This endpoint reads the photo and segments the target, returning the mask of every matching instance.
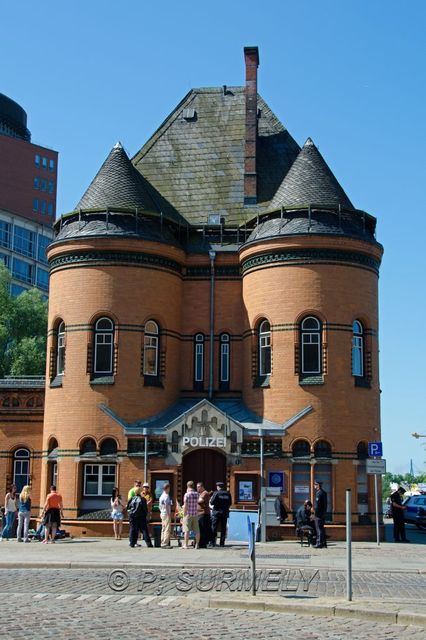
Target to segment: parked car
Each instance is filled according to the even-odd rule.
[[[405,522],[409,523],[414,524],[419,528],[426,528],[426,495],[413,495],[408,497],[404,500],[403,504],[406,508],[404,514]]]

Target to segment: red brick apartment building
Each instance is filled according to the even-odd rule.
[[[15,296],[34,285],[47,294],[49,277],[47,264],[46,249],[53,237],[53,224],[56,212],[57,174],[58,152],[31,142],[31,135],[27,127],[27,114],[18,104],[3,94],[0,94],[0,261],[8,267],[12,275],[12,292]]]
[[[124,494],[136,479],[146,477],[156,491],[168,479],[175,499],[181,500],[187,479],[203,480],[210,490],[218,479],[227,483],[236,508],[256,507],[262,485],[282,486],[292,511],[313,494],[313,478],[321,478],[329,497],[329,521],[337,526],[345,521],[345,489],[351,487],[354,535],[360,540],[374,537],[372,484],[366,474],[367,441],[380,439],[380,400],[378,354],[378,276],[383,249],[375,237],[376,219],[353,205],[310,138],[300,147],[257,92],[258,48],[245,48],[246,86],[192,89],[130,161],[120,143],[115,145],[73,212],[62,216],[55,224],[55,237],[48,249],[50,276],[48,350],[43,427],[41,421],[42,392],[2,389],[0,479],[31,479],[38,500],[43,498],[53,478],[64,498],[69,528],[100,533],[99,513],[108,508],[111,490],[116,484]],[[261,443],[264,451],[264,475],[260,476]]]

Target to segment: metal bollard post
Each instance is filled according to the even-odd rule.
[[[346,492],[346,586],[347,600],[352,602],[352,563],[351,546],[352,538],[351,515],[351,489],[347,489]]]

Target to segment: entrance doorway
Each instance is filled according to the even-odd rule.
[[[182,476],[183,480],[182,491],[186,493],[186,484],[189,480],[193,480],[195,484],[199,481],[203,481],[207,490],[215,490],[216,486],[216,482],[221,481],[226,485],[226,459],[225,455],[218,451],[211,449],[196,449],[183,456],[183,463]]]

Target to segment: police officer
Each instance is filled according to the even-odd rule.
[[[217,489],[211,497],[209,505],[212,511],[211,515],[212,537],[212,541],[208,546],[216,546],[217,533],[219,525],[221,530],[220,539],[220,546],[224,546],[226,536],[227,520],[229,516],[229,510],[232,503],[232,499],[230,493],[224,489],[224,482],[217,482],[216,485]]]
[[[314,511],[314,520],[317,537],[315,548],[321,548],[326,547],[326,538],[324,526],[327,509],[327,493],[323,490],[321,481],[315,479],[314,486],[316,492],[315,496]]]
[[[393,529],[394,541],[397,542],[410,542],[406,537],[405,528],[404,511],[406,507],[402,505],[402,499],[406,490],[400,485],[398,489],[393,492],[390,497],[391,501],[391,510],[394,523]]]

